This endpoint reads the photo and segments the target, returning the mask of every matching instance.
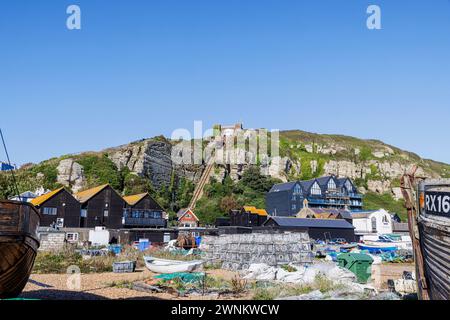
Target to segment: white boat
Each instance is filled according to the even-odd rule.
[[[187,272],[193,272],[205,262],[201,260],[186,261],[172,260],[161,259],[148,256],[145,256],[144,259],[146,267],[151,271],[155,273],[161,273],[168,274],[166,273]]]

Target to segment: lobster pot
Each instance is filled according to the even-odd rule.
[[[430,297],[433,300],[446,300],[450,299],[450,179],[443,180],[431,180],[421,184],[419,188],[420,196],[420,213],[418,223],[419,227],[420,241],[423,254],[425,271]]]
[[[136,267],[136,261],[124,261],[122,262],[117,262],[113,263],[113,272],[116,273],[132,273],[135,271]]]

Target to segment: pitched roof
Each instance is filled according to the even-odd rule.
[[[283,227],[289,227],[310,228],[322,228],[345,229],[354,229],[353,225],[342,219],[314,219],[302,218],[280,217],[271,217],[263,224],[266,225],[272,219],[278,226]]]
[[[314,213],[319,214],[330,214],[334,216],[336,216],[340,215],[345,219],[352,219],[352,215],[350,211],[341,209],[329,208],[310,208]]]
[[[178,218],[179,221],[184,216],[189,213],[190,214],[195,218],[195,220],[199,221],[198,217],[195,214],[191,209],[185,209],[185,212],[179,217]]]
[[[61,191],[64,190],[64,186],[60,188],[55,190],[38,197],[35,198],[30,201],[34,206],[39,206],[50,199]]]
[[[266,210],[264,209],[257,209],[256,207],[252,206],[244,206],[243,208],[245,212],[249,212],[255,214],[257,214],[261,216],[268,216],[268,214]]]
[[[355,219],[364,219],[370,217],[371,213],[376,212],[374,211],[370,212],[360,212],[352,213],[352,218]]]
[[[316,180],[317,179],[310,179],[312,180],[300,181],[300,185],[301,184],[304,194],[306,195],[310,192],[309,191]]]
[[[178,220],[183,214],[184,216],[184,213],[189,209],[187,208],[183,208],[181,209],[177,212],[177,216]]]
[[[82,191],[75,194],[74,193],[75,199],[76,197],[79,202],[83,203],[89,200],[104,189],[109,186],[109,184],[105,184],[100,186],[99,186],[83,191]]]
[[[136,204],[142,200],[142,199],[148,195],[148,193],[141,193],[143,194],[139,194],[127,196],[123,197],[123,198],[128,204],[132,206]]]
[[[291,190],[297,182],[298,181],[294,181],[292,182],[283,183],[279,184],[275,184],[274,187],[273,185],[269,192],[277,192]]]

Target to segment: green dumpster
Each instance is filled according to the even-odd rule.
[[[347,253],[341,254],[337,257],[339,267],[345,268],[349,270],[355,274],[359,283],[367,283],[371,276],[371,267],[373,260],[369,255],[358,253]]]

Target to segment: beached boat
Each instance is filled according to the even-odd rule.
[[[12,201],[0,201],[0,299],[17,297],[21,292],[25,286],[31,273],[39,244],[37,232],[40,220],[40,215],[33,206],[27,203]]]
[[[157,273],[169,273],[186,272],[190,272],[194,271],[202,265],[205,262],[201,260],[186,261],[172,260],[161,259],[148,256],[145,256],[144,259],[146,267],[151,271]]]
[[[422,289],[426,290],[430,299],[435,300],[450,300],[450,195],[450,179],[441,179],[439,180],[427,180],[419,185],[419,218],[417,219],[420,247],[423,257],[422,261],[426,283],[419,283]]]
[[[359,249],[362,250],[366,250],[370,252],[371,253],[376,253],[389,252],[396,251],[398,250],[397,246],[395,246],[389,243],[367,241],[367,242],[360,244],[358,244]]]

